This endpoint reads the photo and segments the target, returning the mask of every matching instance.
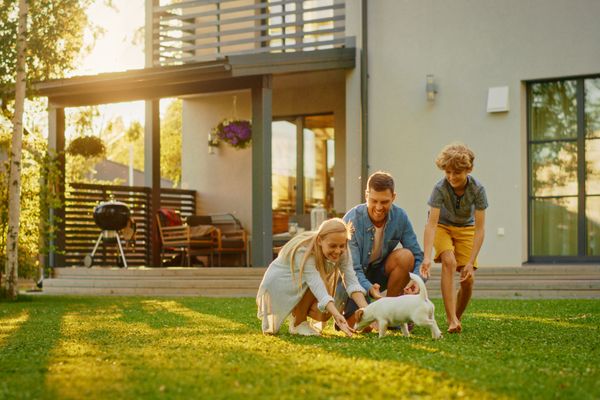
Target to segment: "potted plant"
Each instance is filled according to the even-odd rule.
[[[85,158],[92,158],[104,156],[106,152],[106,148],[104,143],[101,138],[94,136],[81,136],[72,140],[67,149],[67,153],[71,155],[79,155]]]
[[[242,149],[247,147],[250,145],[252,136],[252,129],[251,122],[247,120],[231,119],[225,118],[218,125],[214,127],[212,132],[220,139],[236,149]]]

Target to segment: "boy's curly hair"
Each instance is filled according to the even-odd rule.
[[[449,170],[459,171],[470,170],[473,168],[475,156],[474,152],[462,143],[453,143],[444,147],[437,157],[435,162],[438,168],[442,170],[451,169]]]

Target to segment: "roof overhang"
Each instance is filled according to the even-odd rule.
[[[333,49],[288,53],[269,53],[229,56],[220,60],[174,66],[159,67],[90,76],[82,76],[41,82],[34,85],[36,95],[48,98],[50,104],[56,107],[69,107],[154,99],[204,93],[246,89],[259,85],[261,76],[268,74],[285,74],[338,69],[351,69],[355,67],[355,48],[337,48]]]

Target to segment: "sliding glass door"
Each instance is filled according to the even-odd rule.
[[[272,205],[274,211],[284,213],[288,215],[304,215],[309,214],[313,207],[321,206],[328,210],[333,209],[333,171],[335,163],[334,148],[334,123],[333,114],[321,115],[297,116],[273,121],[272,129]]]
[[[590,261],[600,259],[600,77],[584,78],[528,83],[528,122],[529,192],[529,257],[531,261]]]

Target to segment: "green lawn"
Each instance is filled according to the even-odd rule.
[[[0,399],[68,399],[207,398],[339,399],[458,398],[537,398],[600,399],[600,301],[588,300],[517,301],[475,300],[463,320],[464,332],[459,335],[447,335],[435,342],[425,328],[416,328],[411,339],[395,332],[380,340],[374,333],[347,338],[327,327],[324,337],[312,338],[289,336],[286,325],[279,336],[261,335],[253,299],[68,297],[35,296],[13,303],[0,303]],[[441,329],[445,331],[442,304],[436,299],[437,319]]]

